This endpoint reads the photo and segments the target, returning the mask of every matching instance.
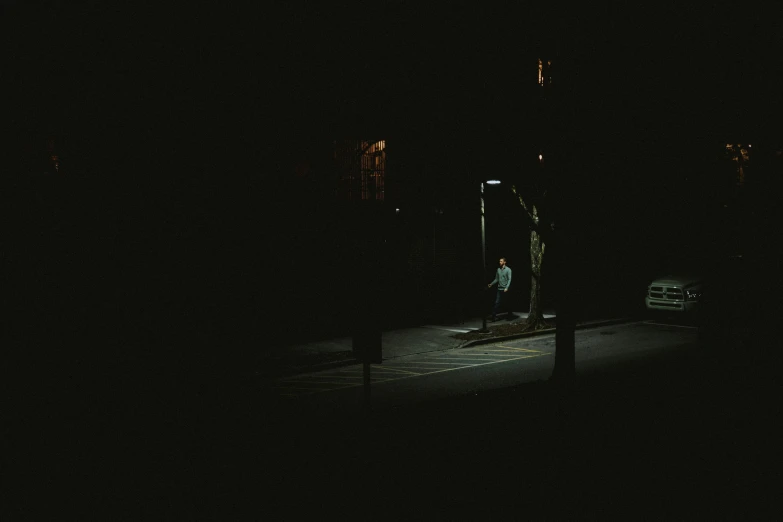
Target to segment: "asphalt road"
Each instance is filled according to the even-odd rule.
[[[554,366],[555,336],[551,334],[543,336],[397,358],[378,365],[371,365],[370,404],[377,410],[421,402],[495,390],[548,379]],[[685,324],[650,320],[577,331],[576,337],[577,368],[582,372],[625,361],[637,362],[670,350],[687,351],[695,346],[697,333],[696,328]],[[331,414],[341,411],[361,411],[366,404],[362,364],[347,367],[289,377],[275,381],[266,392],[284,401],[282,407],[293,410],[316,411],[321,414]]]
[[[590,519],[601,518],[724,519],[751,518],[771,507],[779,477],[774,428],[776,415],[765,398],[771,388],[736,370],[743,365],[714,366],[697,346],[697,330],[688,324],[647,321],[576,332],[578,382],[573,394],[563,394],[545,383],[554,365],[554,336],[547,336],[404,358],[372,368],[372,413],[361,414],[363,394],[358,367],[281,380],[273,390],[287,411],[268,432],[279,443],[268,455],[274,467],[269,509],[283,518],[338,513],[348,518],[440,520],[469,519]],[[285,501],[293,491],[294,504]]]
[[[773,508],[780,477],[775,425],[781,409],[768,399],[774,387],[736,369],[741,365],[715,366],[696,348],[696,330],[687,326],[639,322],[577,331],[577,380],[574,391],[566,394],[546,382],[553,366],[554,336],[546,336],[401,358],[372,368],[372,410],[362,410],[361,366],[279,380],[271,388],[250,382],[231,390],[205,389],[196,401],[134,414],[125,421],[90,433],[78,432],[83,444],[68,443],[69,452],[59,456],[59,470],[49,461],[14,480],[38,481],[57,501],[63,518],[107,516],[114,520],[181,519],[349,520],[662,519],[753,519]],[[18,519],[31,519],[33,509],[5,491]]]

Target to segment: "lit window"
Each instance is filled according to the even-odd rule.
[[[369,141],[355,141],[347,140],[335,142],[335,152],[334,157],[340,170],[340,187],[338,192],[342,198],[350,200],[384,200],[385,168],[386,164],[385,147],[385,140]]]
[[[728,143],[726,146],[726,157],[730,160],[736,163],[736,185],[744,185],[747,170],[750,164],[750,145],[736,144]]]
[[[538,62],[538,83],[539,85],[543,85],[543,63],[541,59],[539,59]]]
[[[543,61],[540,57],[538,60],[538,84],[543,87],[552,84],[552,77],[551,73],[552,61],[550,60]]]

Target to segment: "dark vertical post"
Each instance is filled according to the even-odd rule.
[[[360,281],[354,291],[355,301],[353,309],[354,315],[351,326],[353,340],[352,349],[355,356],[363,365],[363,406],[366,411],[370,406],[370,364],[382,364],[382,331],[383,301],[386,294],[385,269],[387,265],[384,256],[385,223],[382,219],[382,207],[379,201],[363,202],[357,217],[356,258],[358,266],[374,268],[374,282]]]
[[[572,164],[566,162],[560,174],[558,197],[559,217],[555,232],[556,249],[553,261],[556,263],[557,280],[556,285],[556,344],[555,363],[552,379],[558,383],[570,388],[575,377],[575,333],[577,296],[580,282],[576,272],[577,266],[574,260],[578,258],[578,252],[576,242],[577,227],[574,206],[577,198],[573,197],[572,183],[568,178],[571,173]]]
[[[484,195],[484,184],[482,181],[480,190],[481,196],[481,226],[482,248],[482,258],[484,271],[486,272],[486,266],[485,229],[485,207],[483,193]],[[486,277],[486,273],[482,274]]]
[[[485,228],[485,216],[484,193],[484,184],[482,181],[480,191],[481,232],[482,248],[482,261],[483,265],[482,280],[482,285],[486,285],[486,251]],[[482,326],[479,332],[483,333],[487,333],[488,331],[486,323],[486,319],[487,311],[484,309],[487,301],[486,299],[482,299],[482,305],[480,309],[482,316]]]
[[[369,410],[371,407],[371,366],[369,362],[363,362],[363,406],[365,410]]]

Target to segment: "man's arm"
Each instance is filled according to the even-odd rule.
[[[512,272],[511,268],[507,267],[506,267],[508,270],[508,283],[507,283],[505,291],[507,292],[510,287],[511,283],[512,276]]]
[[[498,277],[499,271],[496,271],[495,277],[492,282],[488,284],[488,287],[491,287],[498,282]]]

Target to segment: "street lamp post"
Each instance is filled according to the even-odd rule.
[[[481,227],[482,253],[483,272],[482,282],[486,276],[486,245],[485,222],[484,184],[484,182],[481,182],[480,191],[480,195]],[[483,306],[481,307],[482,319],[482,327],[477,331],[481,333],[489,333],[486,322],[486,312]],[[489,180],[485,183],[493,185],[501,182],[497,180]]]

